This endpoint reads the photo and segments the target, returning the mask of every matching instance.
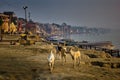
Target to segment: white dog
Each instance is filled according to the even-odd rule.
[[[51,72],[52,72],[54,65],[55,57],[51,49],[51,52],[48,56],[48,64]]]

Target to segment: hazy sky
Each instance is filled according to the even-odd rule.
[[[18,17],[23,17],[24,19],[24,11],[23,6],[28,6],[27,13],[30,12],[31,14],[31,18],[34,22],[35,21],[43,23],[55,23],[62,24],[64,22],[70,25],[84,26],[93,27],[97,27],[114,28],[119,28],[120,26],[120,0],[0,0],[0,12],[2,13],[4,11],[14,11],[15,13]]]

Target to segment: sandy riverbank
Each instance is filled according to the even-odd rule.
[[[55,64],[55,65],[52,75],[49,71],[49,68],[47,64],[47,58],[49,51],[47,50],[51,48],[51,45],[43,42],[39,42],[34,45],[26,46],[24,46],[20,45],[20,46],[5,44],[0,44],[0,80],[120,80],[120,76],[119,78],[120,72],[120,59],[118,58],[112,58],[107,54],[103,52],[99,52],[94,50],[85,50],[81,49],[82,57],[81,64],[80,66],[73,69],[72,62],[72,60],[69,54],[67,54],[67,62],[63,66],[60,60],[56,59]]]

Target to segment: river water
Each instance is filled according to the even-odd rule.
[[[76,41],[86,41],[93,42],[106,41],[111,41],[115,47],[116,49],[120,49],[120,29],[118,30],[111,30],[110,32],[103,34],[72,34],[71,33],[70,38]]]

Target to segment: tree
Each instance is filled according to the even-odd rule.
[[[66,26],[68,25],[64,22],[63,24],[62,22],[62,26]]]
[[[0,21],[0,26],[2,26],[3,22],[1,18]]]
[[[3,22],[1,18],[0,20],[0,41],[2,41],[2,26]]]

